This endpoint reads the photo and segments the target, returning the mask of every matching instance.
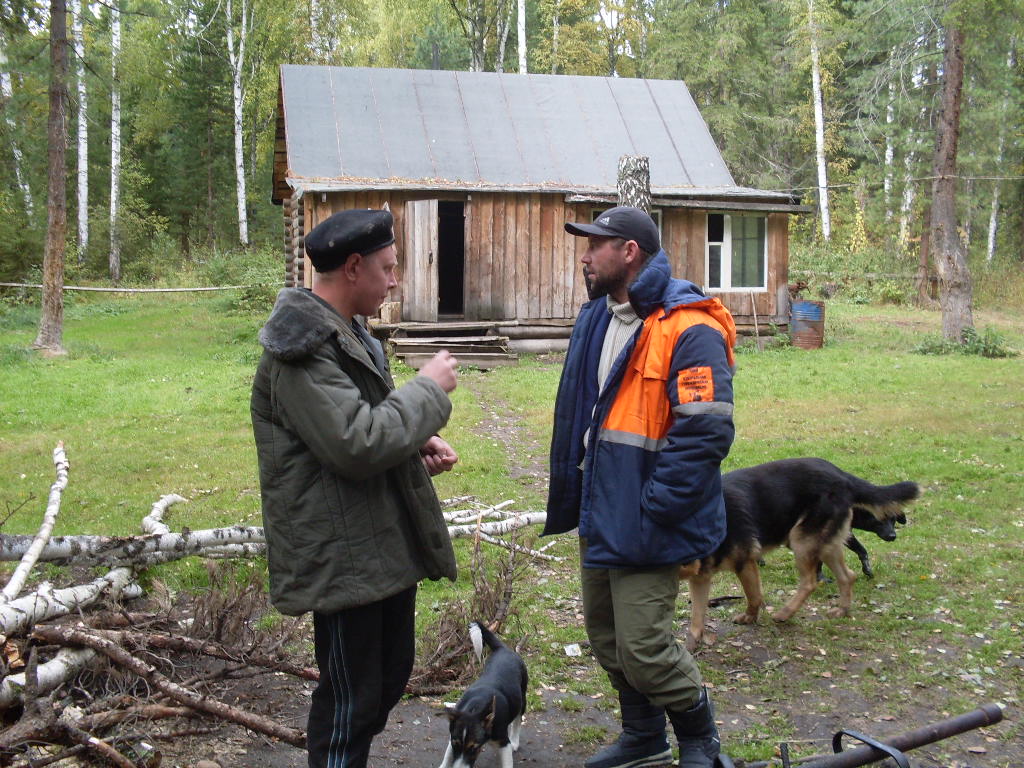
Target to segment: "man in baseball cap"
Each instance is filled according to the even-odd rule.
[[[581,259],[592,299],[581,308],[572,333],[555,404],[549,492],[544,535],[580,530],[582,612],[591,648],[618,693],[623,731],[617,740],[584,762],[585,768],[635,768],[665,764],[673,758],[666,732],[666,715],[677,735],[680,768],[712,768],[720,750],[713,708],[695,659],[672,633],[681,565],[697,565],[716,551],[727,533],[720,468],[733,440],[732,348],[736,338],[734,323],[727,309],[688,280],[674,279],[655,222],[639,208],[620,206],[601,213],[592,223],[565,223],[566,232],[589,240]]]

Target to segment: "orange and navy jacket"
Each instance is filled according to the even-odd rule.
[[[684,563],[710,555],[725,538],[725,517],[720,467],[734,439],[732,378],[736,332],[730,313],[717,299],[707,297],[691,282],[672,278],[667,257],[662,250],[651,259],[628,290],[630,302],[644,322],[616,360],[600,395],[597,371],[604,338],[611,316],[603,297],[582,306],[570,342],[556,401],[551,450],[551,471],[545,535],[568,531],[577,526],[586,543],[583,567],[651,567]]]

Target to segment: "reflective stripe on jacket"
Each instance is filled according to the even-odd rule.
[[[602,342],[610,317],[603,299],[589,302],[581,310],[573,332],[556,402],[551,454],[551,478],[545,534],[568,531],[577,525],[588,544],[583,565],[594,567],[639,567],[683,563],[711,554],[725,536],[720,466],[733,441],[732,402],[732,371],[735,328],[730,314],[717,299],[705,297],[691,282],[671,278],[667,257],[662,251],[650,261],[629,289],[629,299],[645,322],[621,353],[600,396],[596,374]],[[589,443],[584,450],[583,436],[589,428]]]

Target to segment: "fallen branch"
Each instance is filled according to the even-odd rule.
[[[152,648],[203,655],[286,673],[304,679],[314,681],[319,680],[319,674],[316,669],[300,666],[269,655],[252,653],[184,636],[161,633],[147,633],[132,631],[102,630],[94,630],[95,634],[123,646],[127,644],[135,648]]]
[[[534,512],[517,515],[497,522],[448,526],[448,532],[451,538],[475,536],[478,532],[492,536],[508,533],[519,528],[546,522],[546,512]]]
[[[59,441],[53,452],[53,460],[56,470],[56,480],[52,485],[42,525],[21,559],[21,561],[5,587],[0,594],[0,604],[9,602],[20,593],[31,570],[37,561],[42,550],[49,538],[56,521],[63,492],[68,482],[69,464],[65,454],[63,441]]]
[[[37,591],[0,606],[0,634],[8,635],[25,630],[39,622],[67,614],[95,602],[105,595],[115,598],[134,593],[126,592],[131,585],[135,573],[131,568],[118,567],[89,583],[57,590],[53,590],[48,584],[41,585]]]
[[[84,730],[91,731],[103,730],[130,720],[153,720],[175,718],[200,718],[204,715],[189,707],[173,707],[161,704],[136,705],[123,709],[116,709],[84,715],[77,724]]]
[[[174,553],[181,557],[196,554],[205,549],[228,547],[232,545],[265,543],[263,527],[228,526],[229,527],[157,534],[129,537],[86,535],[55,537],[49,541],[40,553],[39,559],[60,564],[93,565],[111,565],[127,563],[145,563],[145,556],[160,552]],[[28,548],[27,536],[0,536],[0,561],[20,559],[22,548]]]
[[[542,550],[536,550],[526,547],[515,542],[511,542],[491,536],[480,531],[480,539],[494,545],[500,546],[514,552],[525,554],[537,559],[541,559],[556,562],[562,562],[566,559],[564,557],[547,554]]]
[[[89,649],[78,649],[62,648],[51,661],[37,665],[37,692],[42,695],[53,691],[65,682],[71,679],[95,659],[96,653]],[[0,708],[5,708],[22,701],[26,682],[26,673],[10,674],[0,682]]]
[[[300,748],[305,748],[305,734],[298,730],[286,727],[261,716],[231,706],[188,690],[168,679],[152,666],[136,658],[129,652],[112,642],[87,629],[49,626],[35,628],[33,636],[48,643],[64,645],[83,645],[104,654],[114,663],[131,671],[148,682],[153,687],[165,695],[187,706],[242,725],[251,730],[274,737]]]
[[[171,532],[170,528],[163,521],[163,516],[167,509],[174,504],[187,502],[187,499],[177,494],[168,494],[161,497],[158,501],[153,504],[151,511],[148,515],[143,518],[141,525],[143,532],[150,534],[163,534]]]

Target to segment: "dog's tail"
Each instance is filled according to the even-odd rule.
[[[478,660],[482,660],[484,644],[493,651],[505,646],[501,640],[493,633],[489,630],[483,622],[479,621],[474,621],[469,626],[469,633],[474,652]]]
[[[866,509],[879,519],[898,518],[902,513],[903,506],[919,497],[920,493],[920,488],[917,483],[910,481],[905,481],[889,485],[880,486],[874,485],[850,473],[846,473],[850,484],[854,506]]]

